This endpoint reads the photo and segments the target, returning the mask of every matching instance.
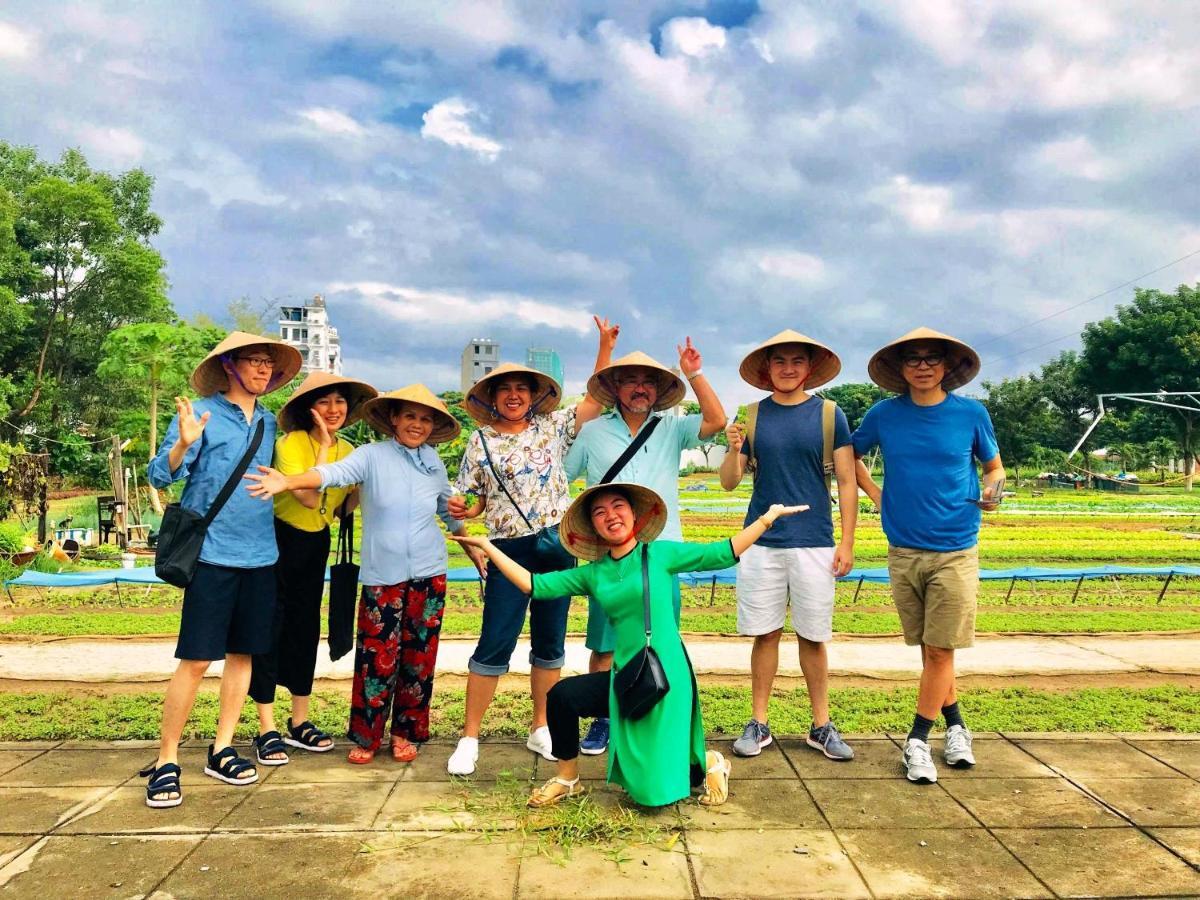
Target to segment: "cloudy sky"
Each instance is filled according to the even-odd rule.
[[[522,361],[526,345],[552,345],[563,355],[569,390],[579,390],[594,358],[592,311],[622,323],[622,350],[643,349],[668,364],[685,333],[697,341],[712,379],[731,403],[755,394],[736,377],[736,363],[751,346],[785,326],[832,343],[844,359],[843,380],[865,380],[865,361],[876,346],[921,323],[976,343],[991,379],[1016,374],[1075,344],[1078,328],[1131,296],[1129,287],[1037,322],[1126,281],[1167,289],[1200,280],[1200,254],[1140,277],[1200,249],[1200,53],[1200,19],[1191,3],[1014,0],[831,2],[395,2],[241,0],[200,4],[8,1],[0,7],[0,140],[34,145],[48,158],[77,145],[97,167],[143,167],[154,175],[172,296],[181,313],[220,313],[231,299],[326,295],[343,339],[347,370],[387,389],[418,379],[437,389],[457,386],[458,353],[471,335],[498,339],[505,358]]]

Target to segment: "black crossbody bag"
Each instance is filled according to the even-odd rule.
[[[597,484],[607,484],[613,481],[625,466],[648,440],[661,421],[661,416],[651,419],[609,469],[605,473]]]
[[[354,516],[352,512],[340,515],[338,547],[335,564],[330,567],[329,605],[328,616],[328,644],[330,659],[335,661],[353,649],[360,565],[353,562]]]
[[[668,692],[670,687],[666,674],[660,659],[651,645],[651,620],[648,557],[648,545],[642,544],[641,549],[644,619],[646,643],[613,677],[613,687],[619,711],[623,718],[633,721],[644,718]]]
[[[204,541],[209,527],[233,493],[263,440],[265,421],[265,417],[259,421],[251,443],[204,516],[177,503],[169,504],[165,509],[157,539],[155,559],[155,573],[161,580],[176,587],[185,588],[189,586],[194,576]]]

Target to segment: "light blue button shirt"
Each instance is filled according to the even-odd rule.
[[[678,477],[682,450],[700,446],[699,433],[703,417],[697,414],[677,416],[657,412],[642,424],[644,429],[654,417],[662,420],[650,437],[634,456],[612,480],[636,483],[654,490],[667,503],[668,517],[661,537],[666,540],[683,540],[679,512]],[[565,468],[569,479],[574,480],[582,475],[588,487],[597,483],[633,441],[634,437],[619,412],[612,410],[583,425],[566,459]]]
[[[265,421],[263,440],[248,468],[255,473],[258,465],[271,465],[276,435],[276,419],[257,402],[249,423],[242,409],[220,394],[192,402],[197,419],[205,412],[212,413],[200,438],[188,448],[178,469],[171,472],[167,456],[179,437],[178,416],[172,419],[158,452],[147,468],[147,478],[152,485],[161,489],[183,478],[188,479],[180,501],[185,508],[205,514],[248,447],[260,419]],[[240,481],[227,502],[210,525],[200,555],[201,562],[233,568],[253,568],[274,565],[278,555],[273,522],[273,504],[252,497],[244,487],[248,482]]]
[[[436,514],[452,532],[461,532],[463,525],[448,514],[447,502],[452,493],[444,465],[433,448],[427,444],[411,450],[393,439],[357,447],[345,460],[315,467],[322,477],[321,488],[359,485],[362,531],[360,583],[378,587],[446,573],[448,566],[448,556],[444,537],[435,520]]]

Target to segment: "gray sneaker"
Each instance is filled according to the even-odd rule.
[[[956,768],[969,768],[975,766],[975,760],[972,747],[973,737],[971,733],[965,726],[957,725],[951,727],[945,732],[944,759],[947,765]]]
[[[930,784],[937,782],[937,772],[932,760],[929,744],[916,738],[909,738],[906,742],[903,749],[902,762],[905,768],[907,779],[915,783]]]
[[[854,758],[854,751],[843,739],[833,723],[830,721],[820,728],[812,727],[806,740],[807,745],[822,752],[826,758],[837,761],[848,761]]]
[[[735,755],[743,757],[751,757],[759,755],[762,748],[771,744],[773,739],[768,725],[752,718],[744,729],[742,736],[733,743],[732,750]]]

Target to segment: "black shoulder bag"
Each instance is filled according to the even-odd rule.
[[[537,530],[514,499],[498,469],[493,462],[487,442],[481,430],[479,436],[487,462],[497,483],[510,503],[530,530],[531,534],[536,536],[536,551],[539,556],[550,561],[557,569],[570,568],[576,566],[576,559],[563,547],[556,525]]]
[[[641,719],[653,709],[670,688],[668,680],[660,659],[651,645],[651,624],[648,546],[642,543],[641,548],[644,618],[646,645],[613,675],[613,687],[621,717],[631,721]]]
[[[340,515],[338,546],[336,561],[330,568],[329,607],[328,616],[328,644],[331,661],[339,659],[353,648],[358,591],[359,565],[353,562],[354,516],[352,512]]]
[[[597,484],[606,484],[612,482],[649,438],[662,420],[662,416],[655,416],[642,429],[632,442],[605,473]]]
[[[236,488],[263,440],[265,417],[260,421],[248,448],[204,516],[177,503],[169,504],[165,509],[157,540],[155,560],[155,573],[164,582],[182,588],[188,587],[193,579],[208,529]]]

